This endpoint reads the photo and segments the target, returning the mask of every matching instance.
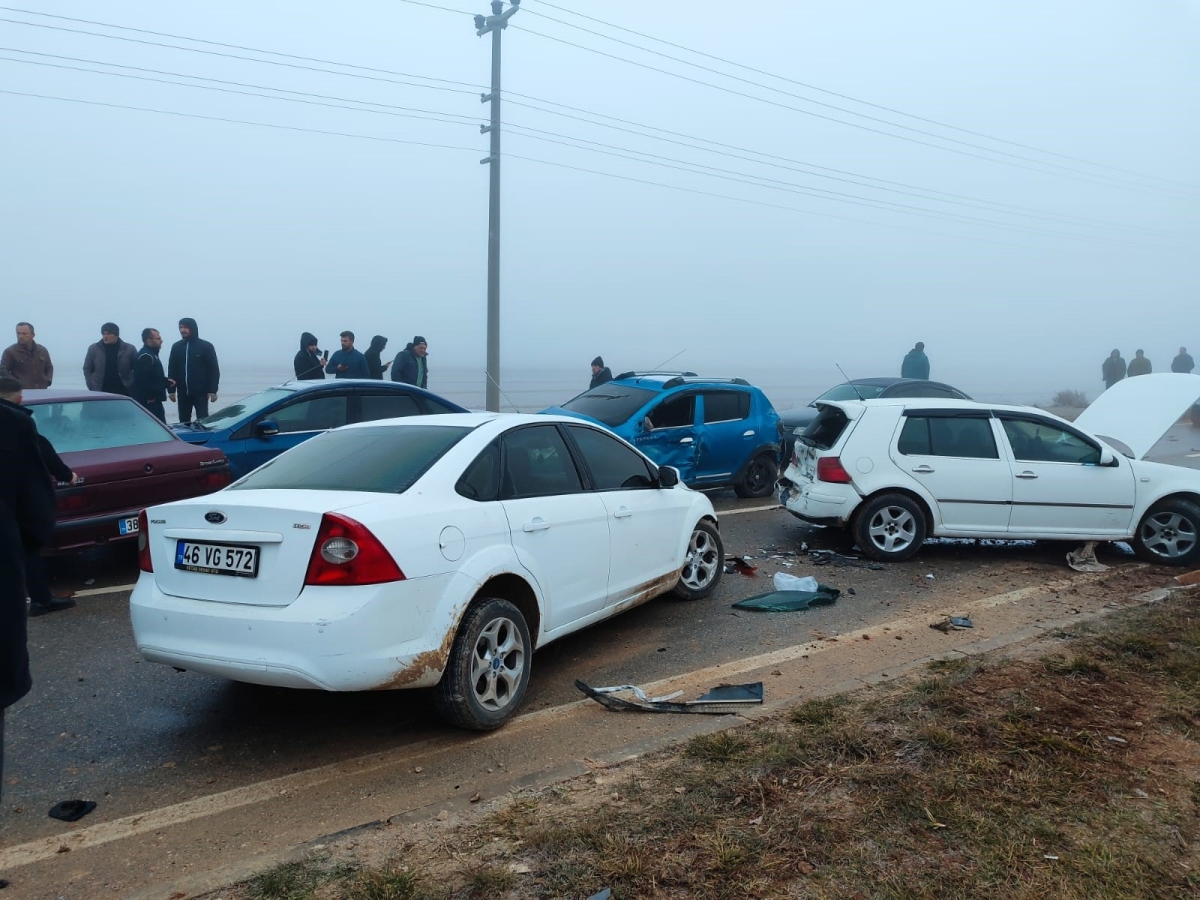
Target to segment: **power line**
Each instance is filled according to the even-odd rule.
[[[772,78],[810,90],[962,133],[1054,157],[1155,181],[1196,189],[1194,185],[1109,165],[1015,141],[893,108],[774,73],[656,37],[566,8],[544,0],[538,0],[539,4],[607,27],[746,71]],[[526,8],[530,14],[613,41],[727,77],[734,77],[722,72],[620,40],[596,31]],[[415,0],[402,0],[409,3]]]
[[[841,119],[754,95],[654,66],[561,38],[535,31],[523,26],[512,26],[526,33],[624,63],[746,99],[853,128],[936,149],[990,162],[1107,187],[1123,187],[1131,190],[1162,192],[1166,190],[1129,182],[1110,176],[1086,172],[1068,166],[1032,159],[1005,151],[982,147],[955,139],[934,135],[937,139],[978,149],[1012,159],[998,159],[955,147],[947,146]],[[912,131],[920,130],[888,123]],[[1024,165],[1013,160],[1020,160],[1034,165]]]
[[[426,2],[422,2],[422,0],[398,0],[411,5],[422,7],[469,16],[474,16],[469,12]]]

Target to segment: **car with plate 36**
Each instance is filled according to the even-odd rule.
[[[796,516],[817,524],[848,529],[863,553],[876,560],[897,561],[913,556],[927,537],[1101,541],[1129,541],[1140,558],[1171,565],[1191,565],[1200,560],[1200,471],[1148,460],[1147,454],[1186,412],[1200,392],[1200,376],[1167,374],[1130,378],[1107,390],[1073,424],[1034,407],[1001,406],[957,400],[909,399],[828,402],[820,404],[818,416],[797,440],[791,462],[781,480],[780,502]]]
[[[680,484],[675,469],[660,468],[615,435],[577,419],[537,415],[459,414],[355,424],[316,437],[274,459],[216,496],[150,508],[144,514],[139,560],[142,572],[130,600],[136,646],[146,660],[257,684],[345,691],[433,687],[437,709],[449,722],[472,729],[495,729],[515,713],[526,690],[534,649],[667,592],[690,601],[710,595],[721,579],[725,554],[709,498]]]
[[[560,406],[549,408],[543,413],[573,416],[601,424],[637,447],[658,464],[676,467],[686,485],[698,489],[732,487],[740,497],[765,497],[772,493],[778,472],[778,415],[763,392],[743,379],[702,377],[690,372],[626,372],[609,382],[585,392]]]

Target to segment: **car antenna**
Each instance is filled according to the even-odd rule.
[[[856,385],[850,380],[840,365],[841,364],[834,363],[838,370],[843,376],[847,384],[851,386],[859,400],[865,400],[866,398],[862,396]]]
[[[520,413],[521,411],[517,406],[507,395],[489,373],[485,370],[485,377],[494,384],[498,391],[513,408],[515,412]]]
[[[657,372],[662,370],[663,366],[670,362],[687,351],[687,348],[683,348],[659,364],[653,367],[648,371],[653,372]]]

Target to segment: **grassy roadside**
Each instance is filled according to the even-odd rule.
[[[1026,898],[1200,898],[1200,599],[1184,593],[1154,606],[1109,617],[1054,644],[1049,655],[951,661],[931,666],[922,676],[860,694],[810,701],[781,716],[697,739],[677,750],[543,791],[513,796],[459,825],[433,823],[428,829],[385,829],[370,843],[334,858],[315,858],[281,867],[219,896],[228,900],[463,900],[467,898],[586,898],[607,885],[615,898]]]

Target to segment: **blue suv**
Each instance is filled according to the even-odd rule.
[[[699,489],[732,486],[740,497],[765,497],[771,494],[778,474],[778,414],[762,391],[741,378],[707,378],[688,372],[626,372],[605,384],[583,393],[559,407],[547,408],[544,413],[569,415],[599,423],[637,447],[657,464],[676,467],[684,484]]]

